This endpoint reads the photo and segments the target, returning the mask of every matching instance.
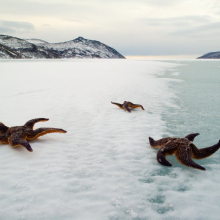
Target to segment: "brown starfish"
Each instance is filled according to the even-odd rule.
[[[33,130],[34,124],[38,122],[48,121],[50,119],[42,118],[38,118],[36,119],[32,119],[27,122],[22,126],[8,127],[4,125],[4,124],[0,122],[0,143],[4,144],[8,144],[13,147],[24,146],[28,151],[32,152],[33,151],[29,143],[28,142],[29,140],[33,140],[39,137],[48,133],[60,132],[61,133],[66,133],[66,131],[62,129],[54,128],[40,128]]]
[[[134,104],[128,101],[124,101],[124,103],[123,104],[115,103],[116,102],[111,102],[111,103],[116,105],[120,108],[126,110],[124,111],[129,111],[127,112],[131,113],[131,109],[130,111],[129,107],[132,108],[138,108],[139,107],[143,109],[141,110],[145,110],[142,105],[138,104]]]
[[[152,148],[160,148],[157,154],[157,160],[161,165],[168,166],[173,166],[166,160],[165,156],[175,154],[176,157],[179,162],[184,165],[190,167],[197,169],[203,170],[207,170],[205,168],[195,163],[192,159],[202,159],[208,157],[217,151],[220,147],[220,141],[216,144],[210,147],[199,149],[192,143],[194,139],[200,133],[193,133],[188,135],[184,138],[177,138],[169,137],[160,139],[156,141],[153,138],[149,137],[149,141]]]

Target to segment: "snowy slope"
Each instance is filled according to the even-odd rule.
[[[43,40],[39,39],[32,38],[34,39],[24,39],[30,43],[36,44],[49,43]]]
[[[84,39],[83,37],[78,37],[78,38],[74,40],[61,43],[47,44],[41,44],[40,46],[46,49],[49,49],[63,58],[125,58],[115,50],[112,48],[98,41]]]
[[[19,53],[6,46],[2,44],[0,44],[0,58],[5,59],[17,59],[26,58],[23,56]]]
[[[8,47],[15,52],[16,52],[20,54],[22,58],[57,58],[57,56],[49,51],[45,50],[42,48],[40,48],[34,44],[30,43],[27,41],[23,39],[13,37],[5,35],[0,35],[0,44],[1,44]]]
[[[11,48],[11,49],[20,50],[24,48],[25,49],[32,49],[33,46],[34,45],[30,43],[25,40],[18,38],[6,35],[0,35],[0,43]]]

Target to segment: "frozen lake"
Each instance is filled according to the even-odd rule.
[[[62,220],[84,219],[95,220],[132,219],[143,220],[218,219],[220,214],[220,155],[220,150],[207,159],[195,161],[207,169],[206,172],[186,167],[178,163],[174,156],[166,157],[174,166],[166,168],[157,163],[156,156],[157,150],[150,148],[148,140],[149,135],[156,139],[168,136],[183,136],[196,131],[201,134],[194,141],[198,148],[207,147],[217,143],[219,139],[220,121],[219,111],[220,101],[219,97],[220,91],[220,61],[158,61],[136,60],[24,60],[20,61],[0,60],[0,102],[1,121],[8,126],[22,125],[30,119],[42,117],[51,119],[49,121],[36,124],[35,127],[55,127],[67,130],[66,134],[49,134],[29,143],[33,149],[32,154],[22,147],[12,148],[8,145],[1,145],[0,164],[0,219],[7,220]],[[145,111],[136,108],[131,114],[112,105],[111,101],[118,102],[128,101],[144,105]]]

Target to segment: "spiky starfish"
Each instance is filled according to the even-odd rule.
[[[217,151],[220,147],[220,141],[216,144],[210,147],[199,149],[192,143],[194,139],[200,133],[193,133],[188,135],[184,138],[177,138],[169,137],[160,139],[156,141],[153,138],[149,137],[149,141],[152,148],[160,148],[157,154],[157,160],[161,165],[168,166],[173,166],[166,160],[165,156],[175,154],[176,157],[179,162],[184,165],[190,167],[201,170],[206,170],[205,168],[195,163],[192,159],[202,159],[208,157]]]
[[[145,110],[142,105],[138,104],[134,104],[130,102],[126,101],[125,100],[123,104],[121,104],[113,102],[110,103],[117,105],[119,108],[124,109],[124,110],[129,112],[130,113],[131,113],[131,109],[130,111],[129,107],[132,108],[138,108],[139,107],[143,109],[141,110]]]
[[[4,125],[4,124],[0,122],[0,143],[4,144],[8,144],[13,147],[24,146],[28,151],[32,152],[33,151],[29,143],[28,142],[29,140],[33,140],[39,137],[48,133],[60,132],[61,133],[66,133],[66,131],[62,129],[54,128],[40,128],[33,130],[34,124],[38,122],[48,121],[50,119],[42,118],[38,118],[36,119],[32,119],[27,122],[22,126],[8,127]]]

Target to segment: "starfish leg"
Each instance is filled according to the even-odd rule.
[[[220,147],[220,139],[219,142],[216,144],[212,146],[205,148],[199,149],[193,144],[190,145],[192,150],[192,157],[195,159],[202,159],[210,156],[217,151]]]
[[[42,118],[35,118],[37,119],[28,120],[30,121],[26,122],[24,126],[28,127],[29,128],[33,129],[33,128],[35,124],[35,123],[40,122],[48,121],[50,119]]]
[[[0,135],[0,143],[4,144],[8,144],[8,136],[6,135]]]
[[[111,103],[116,105],[120,108],[123,108],[123,105],[118,103],[112,102]]]
[[[188,134],[188,135],[184,137],[191,141],[194,141],[194,138],[200,134],[198,133],[190,133],[192,134]]]
[[[13,134],[12,134],[9,139],[9,142],[10,146],[15,147],[23,146],[24,147],[30,152],[34,151],[33,150],[28,142],[24,139],[23,140],[24,136],[24,133],[22,132],[17,132]]]
[[[177,146],[170,141],[168,141],[166,145],[165,145],[161,148],[160,149],[157,154],[157,159],[158,163],[162,164],[160,165],[168,166],[172,166],[172,164],[171,164],[166,160],[166,156],[168,155],[172,155],[177,150]]]
[[[39,128],[35,130],[29,130],[27,133],[27,140],[33,140],[39,137],[49,133],[53,133],[57,132],[61,133],[65,133],[68,132],[62,129],[56,128]]]
[[[138,104],[134,104],[130,102],[129,103],[129,107],[134,108],[138,108],[139,107],[143,109],[141,110],[145,110],[142,105]]]
[[[1,122],[0,123],[0,135],[5,134],[8,130],[9,128],[6,126]]]
[[[163,138],[156,141],[152,138],[150,136],[149,138],[149,142],[152,148],[160,148],[167,144],[171,139],[172,141],[172,138],[166,137],[168,138]]]
[[[192,160],[192,151],[190,146],[186,144],[182,144],[182,146],[178,147],[177,152],[176,150],[175,155],[178,161],[182,164],[189,167],[201,170],[206,170],[205,168],[196,163]]]

